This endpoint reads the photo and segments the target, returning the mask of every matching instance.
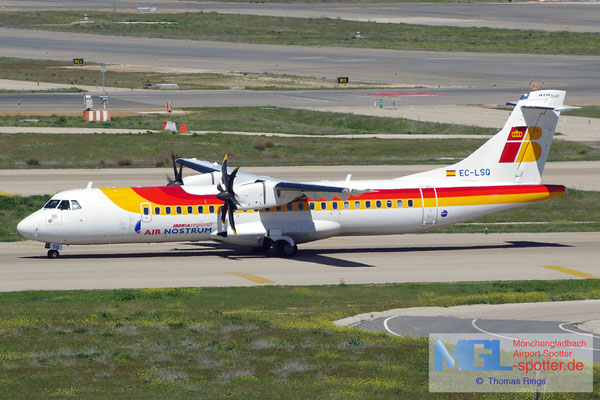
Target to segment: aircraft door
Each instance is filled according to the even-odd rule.
[[[141,218],[142,222],[151,222],[152,218],[152,208],[150,203],[142,203],[140,204],[141,210]]]
[[[422,223],[424,226],[429,225],[434,225],[437,223],[438,203],[437,192],[434,187],[421,187],[420,190],[421,194],[422,206]]]

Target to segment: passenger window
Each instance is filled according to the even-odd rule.
[[[348,201],[344,201],[344,209],[349,209],[350,207],[350,205]]]
[[[288,212],[289,211],[292,211],[292,204],[287,204],[286,208]]]
[[[145,215],[149,215],[150,212],[149,207],[143,207],[143,214]]]
[[[282,207],[281,209],[281,206],[277,206],[276,209],[277,211],[281,211]]]
[[[155,215],[159,215],[161,214],[161,210],[160,207],[155,207],[154,212]]]
[[[165,214],[170,215],[171,213],[171,208],[172,207],[168,206],[166,207],[165,208]]]
[[[321,202],[321,208],[322,210],[326,210],[327,209],[327,205],[326,202]]]
[[[60,201],[61,200],[53,200],[51,199],[45,204],[43,208],[48,209],[52,209],[56,208]]]
[[[397,203],[397,207],[399,208],[403,208],[403,201],[400,199],[398,199],[396,203]]]
[[[193,207],[191,206],[187,206],[187,213],[189,214],[193,214]]]
[[[392,208],[393,204],[394,203],[390,200],[387,200],[386,203],[386,207],[388,208]]]
[[[176,209],[176,213],[178,214],[182,214],[182,208],[181,206],[177,206]]]
[[[361,204],[360,201],[356,200],[355,203],[355,209],[359,209],[361,208]]]
[[[197,207],[198,211],[199,214],[203,214],[204,213],[203,208],[203,206],[199,206]]]
[[[332,208],[335,210],[339,209],[338,208],[338,203],[339,202],[336,201],[332,202]]]
[[[300,211],[304,210],[304,203],[298,203],[298,210]]]
[[[367,200],[366,202],[365,200],[365,208],[371,208],[371,201]]]
[[[412,199],[409,199],[407,202],[408,207],[413,207],[414,203]]]
[[[81,209],[81,207],[77,200],[71,200],[71,204],[72,210],[77,210]]]
[[[59,203],[58,208],[58,209],[63,210],[69,210],[70,208],[69,201],[67,200],[63,200]]]
[[[315,203],[313,202],[311,202],[309,203],[310,207],[311,210],[315,210]]]
[[[382,207],[382,203],[381,200],[377,200],[376,202],[376,206],[377,208],[381,208]]]
[[[215,209],[214,205],[210,205],[209,208],[209,213],[212,213],[210,214],[214,213]]]

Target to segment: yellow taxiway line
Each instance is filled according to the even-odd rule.
[[[575,270],[568,268],[558,266],[550,265],[543,265],[541,267],[558,271],[567,274],[575,276],[582,278],[593,278],[597,279],[600,278],[600,277]]]
[[[241,272],[237,271],[225,271],[225,273],[243,278],[257,283],[264,283],[262,284],[271,283],[275,283],[274,281],[258,276]]]

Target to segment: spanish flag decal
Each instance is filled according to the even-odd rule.
[[[456,175],[456,171],[454,170],[446,170],[446,177],[455,177]]]

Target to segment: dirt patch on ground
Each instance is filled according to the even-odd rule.
[[[114,72],[137,72],[160,73],[185,74],[210,73],[226,73],[223,71],[193,68],[173,67],[162,67],[138,65],[118,65],[112,64],[107,66],[107,70]],[[85,65],[81,66],[73,66],[49,67],[50,68],[57,68],[98,71],[100,70],[101,65]]]

